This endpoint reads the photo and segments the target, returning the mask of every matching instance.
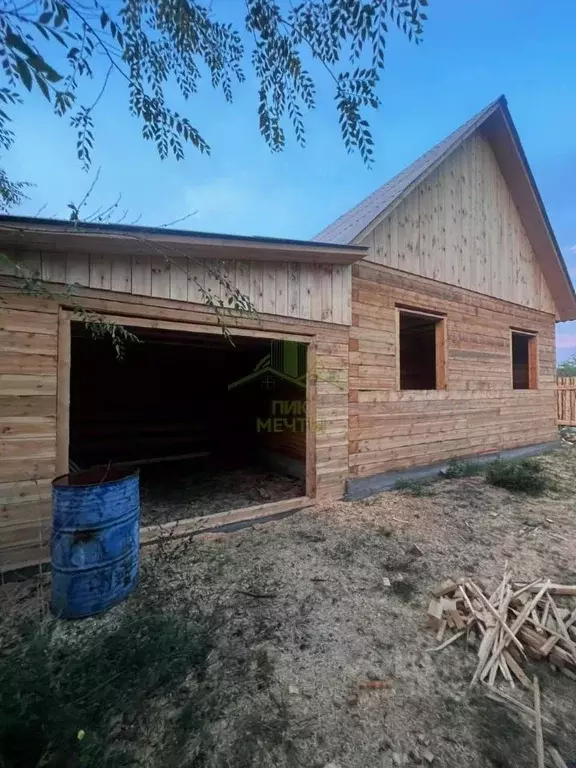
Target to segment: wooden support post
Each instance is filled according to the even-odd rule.
[[[318,428],[317,413],[317,373],[316,350],[314,343],[309,343],[307,347],[306,370],[306,480],[306,495],[311,498],[314,498],[316,494],[316,432]]]
[[[437,321],[435,328],[436,356],[436,389],[447,389],[447,327],[446,329],[447,322],[445,318]]]
[[[69,458],[69,431],[70,379],[71,349],[71,323],[69,314],[60,308],[58,322],[58,341],[57,352],[58,356],[57,375],[57,417],[56,440],[56,475],[68,474]]]

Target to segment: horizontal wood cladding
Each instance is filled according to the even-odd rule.
[[[547,286],[525,231],[516,206],[489,143],[478,133],[474,133],[359,243],[369,247],[367,260],[553,314],[556,312],[553,298]]]
[[[49,533],[51,482],[55,472],[56,434],[57,341],[58,316],[56,304],[43,301],[0,295],[0,571],[23,564],[32,564],[46,557]]]
[[[58,367],[58,326],[59,302],[22,296],[15,278],[0,277],[0,368],[0,471],[0,571],[35,564],[48,558],[51,513],[50,500],[50,483],[56,472]],[[240,317],[230,319],[230,330],[234,333],[265,337],[269,334],[306,339],[312,346],[315,365],[310,377],[314,413],[310,446],[312,475],[311,490],[317,499],[342,497],[348,473],[348,373],[349,329],[339,324],[262,314],[254,318]],[[151,328],[169,322],[171,330],[210,329],[220,332],[213,312],[204,306],[151,296],[145,297],[104,290],[84,288],[80,301],[86,309],[120,318],[140,318]]]
[[[13,256],[15,262],[22,265],[29,273],[58,284],[67,283],[95,289],[201,304],[205,303],[208,293],[227,304],[231,292],[227,286],[238,289],[243,295],[248,297],[258,312],[307,320],[321,321],[346,325],[350,323],[350,301],[351,267],[346,265],[317,264],[290,262],[234,261],[200,261],[183,256],[161,254],[145,256],[52,253],[44,251],[16,251]]]
[[[429,464],[455,457],[483,453],[554,440],[556,435],[556,414],[554,316],[416,276],[410,276],[393,269],[364,262],[354,268],[352,296],[353,327],[350,332],[350,402],[349,406],[350,472],[351,476],[366,476],[391,470]],[[399,391],[397,385],[397,352],[395,314],[397,304],[444,314],[446,326],[446,390]],[[513,390],[512,385],[510,327],[537,332],[539,386],[538,390]],[[363,320],[373,317],[376,308],[380,327],[366,326]]]

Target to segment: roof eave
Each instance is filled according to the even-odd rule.
[[[174,258],[183,257],[211,260],[272,261],[350,265],[362,259],[368,249],[361,246],[278,239],[235,236],[164,229],[126,227],[74,225],[67,222],[3,216],[0,220],[0,242],[6,247],[44,250],[51,253],[71,251],[120,255],[136,255],[140,254],[163,255]]]

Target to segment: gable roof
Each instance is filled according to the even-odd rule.
[[[480,130],[491,145],[502,173],[511,191],[533,250],[556,304],[560,321],[576,319],[576,296],[567,269],[507,105],[506,97],[501,96],[459,128],[315,236],[314,240],[342,245],[356,243],[384,218],[474,132]]]

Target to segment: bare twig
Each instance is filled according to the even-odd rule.
[[[96,172],[93,180],[84,196],[80,202],[77,206],[70,202],[69,206],[72,210],[71,221],[77,224],[81,223],[80,222],[80,212],[89,199],[94,190],[95,187],[98,182],[101,170],[101,167],[99,167]]]
[[[198,214],[198,210],[195,210],[181,217],[167,223],[159,225],[160,228],[166,228],[171,227],[184,221]]]

